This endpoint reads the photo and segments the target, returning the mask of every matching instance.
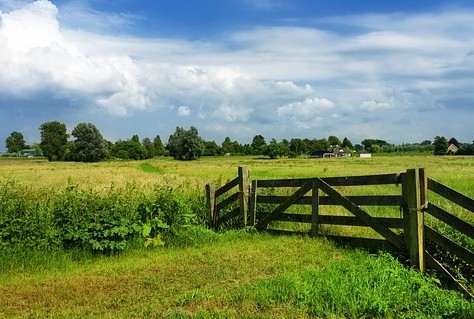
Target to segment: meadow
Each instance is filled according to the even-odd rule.
[[[407,268],[389,254],[382,252],[376,254],[337,246],[322,237],[313,239],[303,236],[275,236],[257,233],[251,229],[214,232],[206,228],[206,214],[204,188],[207,183],[222,185],[236,176],[238,165],[250,168],[252,179],[362,175],[401,172],[408,168],[425,167],[429,176],[470,197],[474,197],[474,157],[404,156],[328,159],[282,159],[272,160],[238,156],[203,158],[199,161],[183,162],[162,158],[144,161],[114,161],[91,164],[63,162],[49,162],[39,159],[0,159],[0,265],[0,317],[11,318],[146,318],[152,317],[191,318],[455,318],[473,318],[474,305],[458,293],[441,287],[439,280],[429,274],[423,275]],[[394,185],[389,191],[397,191]]]

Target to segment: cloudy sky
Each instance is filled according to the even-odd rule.
[[[96,125],[107,140],[129,139],[135,133],[141,138],[160,135],[165,142],[178,126],[196,126],[203,138],[221,143],[226,136],[243,143],[250,143],[254,135],[261,134],[268,140],[298,137],[304,138],[347,137],[355,144],[366,138],[384,139],[392,143],[419,142],[436,136],[455,137],[463,143],[474,140],[474,3],[470,1],[445,1],[259,0],[165,0],[147,1],[125,0],[0,0],[0,150],[4,149],[4,140],[14,131],[22,132],[28,144],[39,141],[39,126],[45,122],[56,120],[66,124],[69,132],[80,122],[90,122]]]

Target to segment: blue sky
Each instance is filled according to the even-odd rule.
[[[21,131],[28,143],[39,142],[39,126],[44,122],[57,120],[66,124],[70,132],[79,122],[90,122],[96,125],[107,140],[129,139],[135,133],[141,138],[160,135],[165,142],[178,126],[196,126],[203,138],[221,143],[227,136],[242,143],[250,143],[254,135],[261,134],[267,139],[320,138],[336,135],[341,139],[347,137],[355,144],[366,138],[384,139],[392,143],[419,142],[439,135],[465,142],[474,141],[474,4],[470,1],[444,1],[210,0],[196,1],[186,0],[164,1],[106,0],[46,1],[0,0],[0,151],[11,131]]]

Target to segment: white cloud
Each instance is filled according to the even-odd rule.
[[[188,117],[192,114],[191,113],[189,106],[180,106],[177,111],[178,115],[178,116],[183,117]]]
[[[441,112],[451,106],[446,102],[455,95],[472,102],[473,65],[474,11],[457,10],[423,14],[372,15],[337,17],[309,25],[253,27],[240,29],[211,40],[189,41],[171,38],[144,38],[97,33],[110,25],[114,28],[131,25],[136,17],[128,14],[97,12],[75,2],[76,13],[70,6],[57,7],[49,1],[42,0],[29,3],[0,0],[0,5],[9,12],[0,12],[0,65],[0,99],[34,99],[39,95],[63,99],[71,103],[116,116],[134,116],[146,111],[165,121],[199,121],[211,133],[221,134],[222,130],[240,127],[235,134],[280,134],[284,137],[303,136],[308,133],[326,135],[327,129],[313,130],[337,116],[337,120],[347,124],[337,128],[356,137],[379,130],[390,135],[396,129],[373,124],[381,118],[403,119],[424,111]],[[254,5],[264,7],[271,2],[258,0]],[[85,21],[92,28],[80,28],[80,21]],[[352,33],[344,33],[342,26],[352,29]]]

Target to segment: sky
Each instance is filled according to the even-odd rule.
[[[255,135],[263,135],[267,141],[273,139],[347,137],[354,145],[367,138],[382,139],[394,144],[421,142],[439,136],[454,137],[461,142],[472,142],[474,138],[474,1],[470,1],[275,0],[163,0],[147,1],[125,0],[0,0],[0,150],[4,149],[4,141],[14,131],[22,132],[28,144],[40,142],[39,126],[43,123],[55,120],[66,124],[69,133],[80,122],[92,122],[108,141],[128,140],[135,134],[142,138],[160,135],[164,143],[177,127],[197,127],[201,137],[221,144],[226,136],[243,144],[250,143]]]

